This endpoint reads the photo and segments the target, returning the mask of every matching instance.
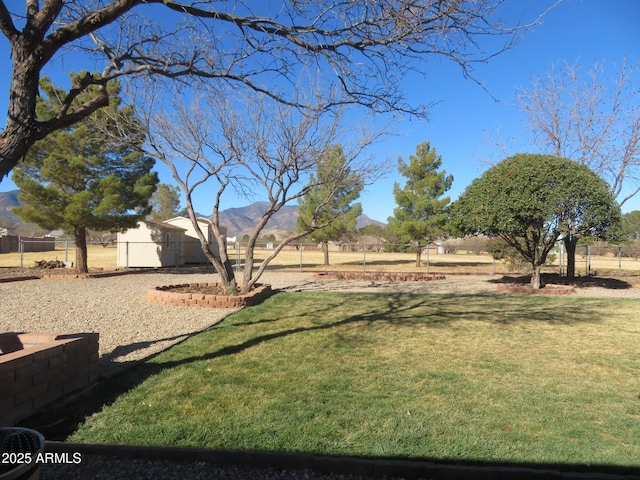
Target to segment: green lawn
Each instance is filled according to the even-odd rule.
[[[280,293],[258,306],[234,314],[219,325],[159,355],[110,386],[114,389],[128,390],[81,425],[68,440],[77,442],[185,446],[370,456],[417,457],[448,460],[640,466],[640,300],[500,296],[333,293]]]

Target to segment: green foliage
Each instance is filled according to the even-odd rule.
[[[531,264],[521,255],[519,250],[513,247],[501,238],[494,238],[487,240],[485,248],[487,253],[495,259],[503,262],[506,264],[509,271],[519,272],[525,274],[532,274]],[[552,264],[555,259],[555,254],[549,253],[546,258],[546,264]],[[524,241],[521,238],[520,243],[522,249]]]
[[[640,240],[640,211],[636,210],[627,213],[622,216],[621,227],[621,235],[625,240],[633,242],[634,241]]]
[[[447,175],[445,170],[438,171],[442,164],[441,156],[437,155],[428,142],[416,146],[416,155],[410,155],[408,164],[400,157],[398,161],[398,170],[407,180],[403,189],[396,182],[393,192],[398,207],[394,209],[394,216],[388,219],[390,229],[395,230],[398,234],[402,243],[410,242],[423,243],[431,242],[443,233],[447,220],[447,209],[451,198],[447,197],[442,198],[445,192],[449,190],[453,181],[453,175]]]
[[[298,200],[298,205],[297,231],[301,232],[312,229],[308,237],[316,242],[325,242],[338,240],[348,231],[355,230],[357,218],[362,212],[361,203],[353,203],[359,196],[364,186],[363,179],[356,173],[349,170],[342,147],[334,146],[317,164],[316,176],[312,174],[309,182],[312,186],[304,197]]]
[[[382,225],[373,224],[369,224],[364,226],[358,230],[360,235],[366,235],[374,237],[381,239],[384,239],[386,234],[386,226]]]
[[[65,232],[76,235],[76,244],[86,235],[87,229],[118,231],[132,227],[149,213],[149,201],[158,183],[157,174],[151,172],[155,159],[146,157],[129,147],[107,144],[97,125],[108,127],[108,113],[128,116],[131,112],[128,107],[120,107],[117,84],[111,91],[113,99],[110,107],[65,130],[60,130],[37,142],[30,150],[26,158],[14,172],[12,179],[19,188],[22,206],[15,208],[14,212],[27,222],[32,222],[46,229],[63,228]],[[54,111],[60,97],[60,91],[54,87],[48,79],[43,79],[41,86],[46,96],[42,97],[38,105],[38,111],[43,119],[48,118],[48,112]],[[125,134],[137,139],[139,133],[132,120],[130,128]]]
[[[543,265],[549,252],[559,238],[583,236],[603,237],[618,224],[620,217],[620,210],[606,183],[587,167],[570,160],[548,155],[518,154],[503,161],[486,172],[472,183],[454,204],[452,225],[459,234],[482,234],[493,237],[499,236],[529,262],[535,273]]]
[[[157,186],[157,189],[150,200],[151,210],[150,219],[157,221],[164,221],[178,216],[180,212],[180,196],[178,187],[171,185],[162,183]]]

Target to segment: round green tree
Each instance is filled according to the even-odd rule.
[[[452,225],[460,234],[482,234],[493,237],[499,237],[518,252],[532,266],[531,287],[540,289],[540,273],[548,254],[559,239],[572,243],[581,236],[604,237],[619,223],[621,215],[619,206],[610,192],[607,183],[587,167],[570,160],[550,155],[518,154],[505,160],[488,170],[471,184],[452,206]]]

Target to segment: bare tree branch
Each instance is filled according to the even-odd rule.
[[[258,238],[270,219],[287,204],[306,194],[314,185],[308,181],[325,152],[338,142],[345,146],[346,163],[343,171],[335,172],[335,177],[323,181],[340,183],[348,173],[370,183],[385,173],[388,162],[363,156],[363,150],[382,135],[383,131],[364,133],[343,127],[341,114],[315,108],[308,110],[288,106],[267,97],[246,96],[228,91],[210,90],[188,102],[178,95],[171,102],[157,101],[162,97],[150,85],[132,95],[136,100],[136,111],[148,140],[145,145],[135,144],[138,148],[167,165],[186,198],[187,208],[206,255],[229,289],[235,288],[236,279],[226,252],[219,212],[222,207],[222,195],[230,185],[238,192],[250,192],[266,199],[266,208],[251,232],[245,254],[242,291],[250,290],[273,257],[263,261],[255,274],[253,252]],[[198,224],[191,199],[196,190],[210,192],[213,212],[212,225],[219,243],[219,256],[209,250]],[[324,226],[327,222],[315,224],[307,233]],[[295,235],[285,240],[285,244],[301,237]],[[326,203],[331,200],[331,189],[327,189]],[[313,104],[311,99],[300,99]],[[123,141],[115,136],[114,141]]]
[[[296,103],[294,91],[302,71],[320,72],[329,88],[339,87],[344,91],[339,103],[362,105],[376,112],[400,112],[423,115],[428,105],[410,105],[400,87],[400,79],[411,70],[427,71],[429,57],[443,56],[460,65],[464,75],[473,78],[472,63],[487,61],[498,53],[512,47],[532,23],[507,26],[498,17],[499,6],[506,0],[426,0],[314,1],[285,0],[277,10],[268,2],[256,2],[250,6],[242,1],[113,0],[96,2],[49,0],[27,0],[25,10],[0,0],[0,31],[9,41],[13,55],[11,65],[10,105],[6,124],[0,135],[0,179],[10,171],[33,143],[55,130],[72,124],[105,105],[102,95],[84,105],[75,105],[77,92],[122,76],[142,77],[151,75],[193,82],[195,78],[214,83],[229,83],[270,97],[285,104],[326,109],[336,107],[333,98],[316,105]],[[55,58],[67,51],[83,52],[81,57],[89,67],[96,60],[104,65],[102,71],[86,77],[84,83],[72,87],[66,104],[54,118],[43,121],[35,116],[35,103],[41,73]],[[503,43],[485,52],[480,40],[486,36],[503,39]],[[161,21],[156,20],[161,7],[171,13]]]
[[[609,183],[612,194],[618,198],[621,205],[637,194],[640,188],[634,188],[624,198],[620,197],[626,185],[637,184],[640,172],[640,103],[637,99],[639,72],[628,68],[625,58],[612,79],[607,78],[607,70],[603,63],[595,64],[587,73],[578,66],[567,63],[554,68],[535,78],[529,88],[519,90],[516,97],[517,107],[527,115],[528,130],[534,141],[545,151],[560,157],[569,158],[590,167]]]

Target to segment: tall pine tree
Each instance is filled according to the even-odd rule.
[[[363,180],[358,174],[350,172],[346,165],[346,160],[342,147],[334,146],[324,158],[318,163],[315,176],[311,176],[309,185],[312,185],[307,194],[299,199],[297,230],[301,232],[313,227],[321,227],[312,232],[309,236],[313,241],[321,243],[324,254],[324,265],[329,265],[328,241],[337,241],[347,232],[356,228],[357,217],[362,213],[361,203],[353,203],[359,196],[364,186]]]
[[[26,221],[35,223],[46,230],[60,228],[74,236],[76,251],[76,271],[88,272],[86,238],[88,229],[118,231],[133,227],[150,212],[149,202],[158,182],[157,174],[151,171],[155,161],[128,147],[107,144],[97,125],[108,128],[110,113],[132,117],[130,108],[121,104],[118,85],[110,85],[110,106],[96,113],[91,117],[64,130],[60,130],[37,142],[29,151],[25,159],[14,172],[12,179],[20,190],[19,198],[22,205],[13,211]],[[49,79],[44,78],[40,85],[42,94],[38,106],[39,120],[46,120],[59,106],[64,97],[61,90],[54,86]],[[129,131],[120,133],[135,138],[139,134],[132,120]],[[82,95],[78,100],[79,105],[83,100]]]
[[[450,189],[453,179],[452,175],[447,176],[444,170],[439,171],[443,162],[440,157],[427,141],[416,146],[416,155],[410,155],[408,164],[403,161],[402,156],[398,160],[398,170],[407,180],[403,189],[395,182],[393,193],[398,207],[394,209],[394,216],[388,219],[389,225],[400,237],[403,242],[413,243],[416,248],[416,267],[420,267],[422,250],[424,246],[438,238],[444,231],[447,220],[447,208],[451,198],[442,196]]]

